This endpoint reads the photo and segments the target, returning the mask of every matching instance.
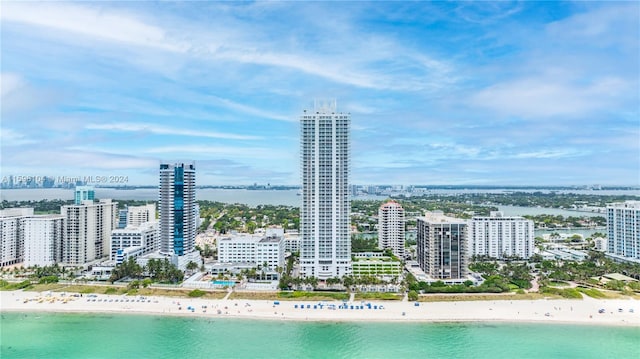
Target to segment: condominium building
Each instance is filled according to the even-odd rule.
[[[607,253],[621,258],[622,259],[640,260],[640,201],[628,201],[621,203],[615,203],[607,206],[607,231],[608,237],[607,246],[608,248]]]
[[[473,217],[469,224],[469,244],[470,255],[485,256],[499,259],[503,259],[507,257],[518,257],[524,259],[529,259],[534,253],[535,242],[534,227],[533,221],[520,217],[505,217],[502,212],[496,211],[491,211],[489,217],[485,217],[479,216]]]
[[[136,226],[128,226],[124,229],[116,229],[112,231],[111,238],[111,247],[110,258],[117,261],[120,252],[120,257],[126,248],[139,248],[135,255],[141,255],[153,252],[159,251],[160,247],[158,229],[158,222],[146,222]]]
[[[284,235],[285,245],[285,249],[287,252],[294,253],[299,253],[300,249],[300,238],[298,233],[292,234],[293,233],[288,233]]]
[[[75,265],[82,265],[98,259],[109,257],[110,249],[109,243],[112,230],[116,228],[117,224],[117,202],[113,202],[108,198],[96,203],[90,200],[84,201],[78,205],[67,205],[61,207],[61,213],[65,218],[66,223],[65,228],[66,233],[62,246],[62,262],[66,264]]]
[[[342,277],[351,273],[350,209],[349,186],[350,158],[350,114],[337,112],[336,101],[316,102],[313,110],[305,110],[300,118],[301,126],[301,153],[302,199],[300,222],[301,243],[300,254],[300,266],[302,276],[324,279],[335,277]]]
[[[417,260],[421,269],[428,275],[436,279],[460,279],[467,277],[467,234],[466,236],[467,224],[465,220],[444,216],[442,212],[436,211],[437,212],[428,213],[425,217],[417,219]]]
[[[594,250],[602,252],[606,252],[608,249],[608,242],[607,238],[599,237],[595,237],[597,238],[593,238],[594,246]]]
[[[61,215],[42,215],[27,217],[22,219],[22,234],[24,237],[24,260],[23,264],[25,267],[40,266],[40,267],[52,265],[62,261],[62,246],[65,234],[65,228],[64,217]]]
[[[22,219],[33,215],[33,208],[10,208],[8,209],[0,210],[0,267],[12,265],[22,262],[24,254],[24,237],[22,233]]]
[[[152,203],[140,206],[131,206],[127,207],[127,216],[126,220],[127,226],[137,227],[144,223],[149,222],[156,222],[156,205]]]
[[[284,267],[285,242],[282,236],[274,236],[254,235],[240,234],[238,235],[222,238],[217,241],[218,253],[218,258],[221,263],[251,263],[257,266],[267,264],[267,267],[274,270],[278,267]]]
[[[161,163],[159,174],[159,199],[158,203],[159,215],[160,253],[170,258],[171,262],[180,268],[184,268],[191,260],[199,264],[201,260],[198,253],[195,249],[196,223],[197,219],[195,193],[195,179],[196,171],[194,163]]]
[[[401,205],[393,200],[380,205],[378,213],[378,245],[380,249],[390,249],[394,255],[400,258],[404,258],[405,252],[405,216],[404,211]]]
[[[84,201],[94,201],[95,197],[95,191],[93,187],[89,186],[76,186],[74,196],[75,202],[73,202],[77,205],[79,205]]]

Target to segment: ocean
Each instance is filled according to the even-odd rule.
[[[595,326],[492,323],[351,323],[270,321],[150,316],[138,315],[29,313],[1,313],[0,355],[3,359],[18,358],[278,358],[481,358],[637,358],[640,351],[640,328]]]

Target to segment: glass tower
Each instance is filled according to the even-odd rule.
[[[433,213],[429,213],[423,218],[417,218],[417,260],[421,268],[427,274],[433,278],[440,279],[459,279],[467,277],[467,224],[465,220],[444,216],[441,212],[437,211]]]
[[[322,279],[345,276],[351,273],[351,245],[349,232],[350,224],[349,174],[350,170],[350,114],[336,112],[336,101],[316,102],[313,111],[305,110],[301,118],[301,164],[302,186],[300,263],[302,275]]]
[[[159,210],[161,253],[170,256],[181,256],[191,253],[195,250],[196,220],[195,179],[195,164],[177,163],[173,164],[161,163],[160,168],[159,199],[158,204]]]
[[[75,205],[79,205],[83,202],[81,201],[89,200],[93,201],[95,198],[95,191],[93,187],[89,186],[76,186],[75,191]]]

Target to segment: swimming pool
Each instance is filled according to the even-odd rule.
[[[216,280],[215,280],[211,282],[215,285],[223,286],[232,287],[236,285],[236,282],[234,281]]]

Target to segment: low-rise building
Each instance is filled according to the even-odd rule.
[[[594,245],[594,249],[598,251],[604,252],[607,250],[608,244],[607,238],[599,237],[595,237],[594,239],[593,237]]]
[[[573,261],[577,261],[581,262],[588,258],[588,254],[582,251],[575,250],[564,247],[555,247],[547,250],[540,253],[544,261],[545,260],[556,260]]]
[[[353,270],[353,276],[357,277],[370,276],[378,277],[387,280],[391,280],[400,277],[402,273],[402,267],[401,262],[393,258],[386,256],[381,253],[369,252],[365,252],[363,253],[354,253],[353,256],[352,266]]]
[[[238,234],[238,235],[222,238],[217,241],[219,262],[228,263],[236,263],[240,262],[247,263],[253,263],[257,266],[265,266],[272,269],[284,266],[285,241],[283,237],[259,235]]]
[[[118,250],[121,259],[125,256],[136,256],[158,251],[160,244],[158,229],[158,222],[147,222],[136,226],[129,226],[123,229],[116,229],[112,231],[111,238],[110,260],[115,260],[118,264]],[[136,247],[140,249],[134,252],[130,251],[122,251],[131,247]]]
[[[285,240],[285,251],[292,253],[299,252],[300,250],[300,238],[298,237],[287,236],[284,240]]]

